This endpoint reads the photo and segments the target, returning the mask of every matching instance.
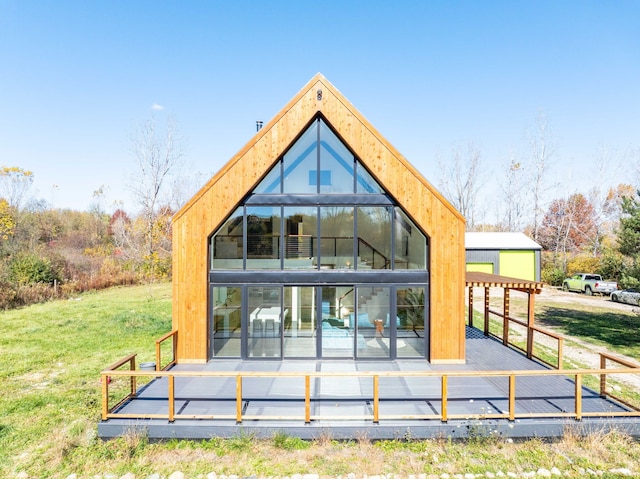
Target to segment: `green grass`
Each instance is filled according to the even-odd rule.
[[[615,468],[628,468],[640,473],[640,446],[623,434],[605,433],[583,438],[570,434],[551,445],[535,439],[514,444],[501,438],[479,436],[463,443],[446,440],[419,441],[406,437],[401,440],[372,443],[365,438],[344,442],[333,441],[329,435],[307,443],[280,430],[270,439],[259,440],[251,436],[203,441],[171,441],[151,443],[141,436],[128,436],[108,441],[97,440],[96,434],[100,413],[100,370],[132,352],[138,353],[137,362],[154,360],[154,340],[171,330],[171,287],[168,283],[149,286],[118,288],[0,314],[1,329],[0,342],[0,478],[12,478],[21,473],[28,478],[65,478],[74,473],[81,479],[110,473],[119,478],[129,471],[141,478],[157,472],[165,477],[179,469],[189,478],[203,477],[210,472],[239,476],[278,477],[317,472],[321,477],[354,474],[361,475],[460,474],[504,471],[523,472],[556,467],[567,477],[582,477],[581,468],[605,471]],[[606,473],[601,477],[616,477]]]

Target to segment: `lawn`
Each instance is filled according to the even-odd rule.
[[[95,437],[100,411],[99,372],[113,362],[133,352],[138,352],[138,362],[154,360],[154,340],[171,329],[171,284],[156,285],[114,289],[12,311],[0,313],[3,327],[0,344],[0,478],[66,478],[75,473],[78,478],[111,477],[118,478],[129,472],[143,479],[155,473],[167,478],[173,471],[183,471],[188,478],[205,477],[207,473],[264,477],[281,477],[310,473],[325,477],[354,473],[359,477],[365,475],[397,474],[401,477],[422,474],[481,474],[500,471],[522,473],[556,467],[567,477],[581,477],[584,470],[603,471],[603,477],[622,477],[611,469],[629,469],[640,474],[640,445],[622,434],[602,434],[584,438],[570,434],[552,445],[533,439],[518,444],[504,439],[480,437],[461,443],[447,440],[415,441],[408,437],[395,441],[372,442],[363,437],[350,442],[333,441],[329,435],[312,442],[305,442],[278,432],[268,441],[244,436],[228,440],[148,442],[146,438],[130,436],[103,442]]]

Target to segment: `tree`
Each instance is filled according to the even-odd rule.
[[[31,171],[17,167],[2,166],[0,169],[0,197],[4,198],[9,204],[13,208],[19,211],[34,180],[34,175]]]
[[[546,189],[546,176],[552,164],[553,158],[555,151],[555,145],[550,135],[547,117],[543,112],[536,116],[534,131],[529,136],[529,142],[532,166],[529,181],[533,204],[533,229],[532,233],[534,241],[539,241],[540,217],[542,213],[542,208],[543,196]]]
[[[145,255],[151,256],[158,253],[158,247],[157,236],[154,231],[161,204],[169,204],[169,199],[164,197],[165,190],[169,189],[172,174],[177,171],[182,162],[183,152],[181,143],[173,118],[169,119],[164,130],[159,129],[156,120],[153,116],[151,119],[142,123],[137,130],[132,138],[132,148],[136,163],[136,169],[131,178],[129,186],[142,210],[141,215],[144,219],[144,247]]]
[[[554,253],[555,258],[560,257],[563,261],[564,266],[566,266],[567,254],[580,251],[586,245],[590,245],[597,230],[594,218],[594,207],[581,193],[571,195],[568,199],[555,199],[550,205],[542,221],[539,231],[539,241],[543,248]]]
[[[505,211],[499,228],[504,231],[521,231],[523,228],[523,220],[525,216],[527,203],[526,188],[526,179],[524,165],[516,159],[515,154],[512,154],[506,169],[505,181],[501,186],[505,207]]]
[[[630,197],[626,196],[622,197],[622,215],[620,219],[620,228],[618,232],[618,237],[619,251],[624,255],[629,257],[636,258],[640,251],[640,191],[637,191],[637,197]]]
[[[485,182],[486,174],[480,162],[481,156],[480,150],[471,140],[462,145],[453,145],[452,150],[451,162],[446,165],[439,161],[442,174],[440,181],[440,187],[445,195],[467,220],[467,229],[473,229],[476,222],[476,215],[478,211],[478,205],[476,201],[478,193]]]
[[[15,219],[11,211],[10,204],[4,199],[0,199],[0,240],[6,240],[13,235],[16,225]]]

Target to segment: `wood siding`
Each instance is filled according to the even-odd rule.
[[[429,236],[430,250],[430,360],[434,362],[459,362],[464,359],[465,348],[464,301],[465,274],[464,217],[408,163],[329,82],[318,74],[215,175],[174,217],[173,246],[173,329],[178,331],[178,362],[206,362],[208,352],[208,239],[226,217],[254,187],[318,112],[322,114],[378,181]],[[322,90],[322,99],[318,99],[318,90]]]

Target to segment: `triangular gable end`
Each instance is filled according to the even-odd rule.
[[[432,324],[430,334],[432,338],[446,338],[431,341],[431,362],[458,362],[464,359],[464,285],[465,274],[464,218],[418,171],[395,150],[337,89],[318,73],[274,118],[270,121],[174,216],[173,239],[174,329],[180,331],[177,355],[180,361],[207,361],[207,344],[194,338],[207,337],[207,306],[209,262],[208,238],[249,192],[253,190],[316,115],[322,115],[375,179],[430,238],[429,267]]]
[[[277,115],[255,134],[253,138],[211,178],[209,182],[174,216],[174,222],[180,218],[199,198],[220,181],[232,181],[238,194],[236,201],[230,204],[224,216],[229,213],[248,191],[252,190],[289,146],[316,115],[320,112],[371,172],[376,180],[399,201],[402,208],[408,196],[399,193],[406,192],[406,180],[416,180],[448,210],[462,221],[463,217],[398,151],[394,149],[359,112],[325,77],[318,72]],[[396,178],[385,177],[389,173],[390,159],[395,161]],[[229,202],[218,202],[218,207]],[[388,157],[385,161],[374,161]]]

